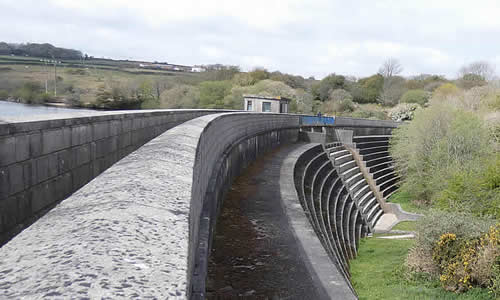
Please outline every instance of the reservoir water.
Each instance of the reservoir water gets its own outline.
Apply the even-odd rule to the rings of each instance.
[[[0,119],[3,117],[14,117],[34,115],[47,114],[61,113],[76,112],[74,111],[80,112],[91,111],[93,110],[76,109],[55,107],[38,105],[30,105],[19,103],[4,101],[0,101]]]

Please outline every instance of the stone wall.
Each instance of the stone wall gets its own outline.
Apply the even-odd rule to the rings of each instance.
[[[29,118],[14,118],[0,122],[0,245],[51,206],[70,195],[113,164],[156,136],[177,125],[191,119],[221,111],[207,110],[158,110],[150,111],[104,112],[67,114],[48,117],[43,115]]]

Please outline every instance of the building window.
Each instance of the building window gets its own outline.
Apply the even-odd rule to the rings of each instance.
[[[271,112],[271,102],[262,102],[262,112]]]
[[[252,102],[253,101],[249,100],[247,102],[247,111],[253,111]]]

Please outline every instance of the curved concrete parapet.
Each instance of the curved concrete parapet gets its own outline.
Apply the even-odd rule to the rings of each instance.
[[[330,218],[335,216],[336,204],[339,199],[336,193],[331,193],[333,187],[340,188],[334,169],[326,166],[325,161],[320,156],[325,155],[320,144],[307,144],[296,149],[288,155],[281,168],[280,188],[283,207],[288,218],[289,223],[304,254],[304,260],[321,291],[324,299],[357,299],[356,294],[349,281],[348,268],[348,262],[345,256],[345,250],[341,249],[345,244],[344,240],[339,240],[340,232],[345,232],[336,226],[341,224],[336,222],[330,223]],[[311,181],[304,181],[303,174],[313,172],[315,179]],[[315,186],[308,186],[306,192],[302,182]],[[314,170],[310,166],[319,165],[320,167]],[[313,198],[304,196],[309,192]],[[314,192],[318,187],[322,190]],[[311,165],[311,158],[315,161]]]
[[[52,207],[59,201],[67,197],[119,160],[149,141],[167,130],[184,122],[204,115],[223,112],[219,110],[186,110],[157,110],[97,111],[74,112],[50,115],[38,115],[3,118],[0,124],[0,246],[10,238]]]
[[[207,256],[215,219],[220,202],[231,182],[240,170],[262,153],[282,143],[295,141],[298,135],[299,117],[287,115],[240,113],[226,113],[199,117],[175,127],[155,138],[105,171],[14,238],[0,249],[0,298],[70,298],[74,297],[111,299],[120,298],[203,298]]]

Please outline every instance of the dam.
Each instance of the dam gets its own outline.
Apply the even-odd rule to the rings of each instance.
[[[360,239],[376,231],[381,219],[389,223],[418,217],[402,212],[399,206],[386,201],[399,185],[388,149],[391,131],[399,125],[394,122],[337,117],[331,118],[285,114],[241,112],[213,110],[142,110],[137,111],[97,112],[3,119],[0,123],[0,239],[3,245],[0,249],[0,296],[6,298],[141,298],[204,299],[211,296],[212,282],[210,255],[219,240],[216,234],[219,216],[224,217],[224,202],[234,201],[233,182],[241,175],[268,183],[256,187],[264,192],[259,199],[272,198],[274,202],[261,202],[268,208],[254,207],[259,222],[241,227],[275,225],[283,247],[289,252],[287,261],[301,274],[296,280],[311,283],[300,291],[320,299],[357,299],[349,280],[349,260],[356,257]],[[261,173],[245,173],[254,162],[259,163],[266,156],[268,160]],[[274,217],[264,218],[262,212],[266,212]]]

